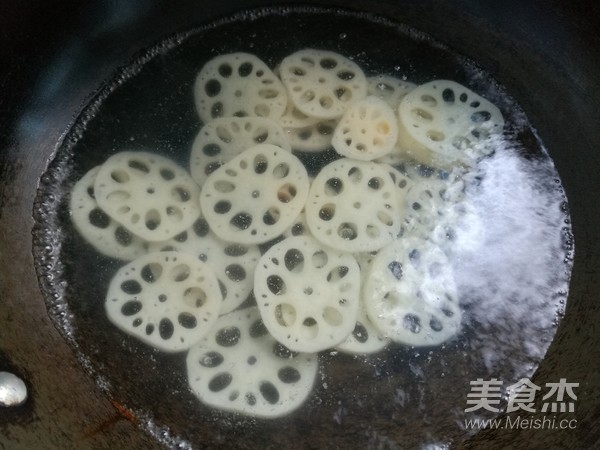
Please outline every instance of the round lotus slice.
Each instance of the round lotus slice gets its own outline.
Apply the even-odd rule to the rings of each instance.
[[[398,343],[414,346],[431,346],[438,345],[450,339],[460,331],[461,321],[461,312],[458,302],[457,289],[453,273],[447,258],[441,249],[427,240],[412,237],[399,239],[389,246],[379,252],[373,261],[363,291],[365,307],[368,316],[383,335]]]
[[[473,249],[480,245],[484,235],[481,216],[466,194],[466,190],[464,174],[457,170],[447,173],[429,169],[425,170],[412,166],[406,166],[407,175],[411,177],[412,184],[408,185],[404,199],[406,208],[405,221],[403,225],[403,236],[411,235],[431,240],[442,248],[447,255],[456,250],[464,251],[468,249]]]
[[[290,128],[294,129],[299,128],[305,128],[315,124],[321,121],[321,119],[317,117],[307,115],[298,110],[295,106],[294,103],[288,100],[288,103],[285,111],[283,115],[278,119],[278,123],[284,128]]]
[[[186,350],[201,339],[210,329],[218,317],[222,302],[222,298],[217,279],[210,267],[193,256],[172,251],[150,253],[139,258],[122,267],[111,280],[106,298],[105,307],[109,320],[123,331],[160,350],[168,352],[176,352]]]
[[[383,100],[396,112],[403,97],[418,86],[413,83],[387,75],[377,75],[379,76],[367,77],[367,94],[375,96]]]
[[[195,395],[206,405],[223,410],[256,417],[271,418],[283,416],[300,407],[310,394],[315,380],[318,368],[318,357],[314,354],[292,352],[279,343],[269,334],[262,321],[258,309],[254,307],[230,313],[219,318],[211,332],[189,351],[186,359],[188,382]]]
[[[333,135],[338,122],[337,120],[326,120],[301,128],[285,128],[288,139],[293,150],[304,152],[319,152],[331,148]]]
[[[403,225],[404,232],[424,238],[429,238],[437,227],[444,223],[452,221],[456,207],[465,199],[464,188],[464,181],[455,172],[450,174],[433,169],[417,166],[406,166],[406,175],[412,181],[406,187],[404,199],[405,205],[405,221]]]
[[[312,184],[306,206],[306,219],[312,233],[317,239],[325,244],[342,251],[353,252],[365,252],[376,251],[391,242],[399,233],[402,219],[394,183],[385,167],[371,161],[360,161],[343,158],[326,165],[319,173]]]
[[[344,114],[336,128],[332,140],[332,144],[335,150],[343,156],[359,160],[368,161],[382,157],[392,151],[398,139],[398,127],[395,113],[386,102],[374,96],[369,96],[352,104]]]
[[[410,151],[410,156],[419,161],[441,167],[451,167],[457,163],[472,166],[478,158],[491,152],[491,146],[487,145],[490,137],[501,135],[505,122],[499,109],[489,101],[458,83],[447,80],[435,80],[417,87],[402,99],[399,109],[399,142]]]
[[[360,269],[352,255],[324,247],[310,236],[300,236],[286,239],[274,245],[262,256],[256,269],[254,291],[256,300],[265,325],[274,338],[293,351],[306,352],[317,352],[336,346],[345,340],[354,328],[359,310],[360,282]]]
[[[367,90],[366,78],[361,68],[351,60],[335,52],[312,49],[306,49],[294,53],[283,59],[280,65],[280,73],[281,79],[288,91],[289,97],[298,110],[308,116],[324,119],[332,119],[341,117],[350,104],[365,97]]]
[[[358,317],[353,330],[349,336],[341,343],[334,348],[342,353],[363,355],[368,354],[373,354],[381,351],[391,342],[389,338],[384,337],[380,331],[373,324],[367,316],[363,302],[360,301]]]
[[[160,241],[168,239],[185,230],[201,215],[197,201],[200,191],[199,187],[186,171],[170,160],[152,153],[127,151],[118,153],[110,157],[101,167],[94,184],[95,197],[101,209],[134,234],[147,241]]]
[[[291,152],[290,143],[283,129],[278,123],[266,118],[256,117],[224,117],[212,121],[203,126],[199,132],[193,144],[190,159],[191,176],[201,187],[205,180],[214,170],[249,148],[262,143],[276,145]]]
[[[220,310],[220,314],[225,314],[235,309],[245,301],[252,291],[254,279],[254,271],[261,254],[257,245],[245,245],[223,241],[213,233],[205,219],[201,217],[187,230],[167,241],[151,244],[149,251],[176,251],[190,254],[209,265],[215,274],[218,280],[223,300]]]
[[[89,171],[75,184],[71,193],[70,204],[71,218],[75,227],[82,237],[99,252],[103,255],[127,261],[132,260],[146,253],[147,243],[130,232],[117,222],[112,219],[99,207],[95,197],[94,183],[101,166],[97,166]]]
[[[248,244],[264,243],[279,236],[292,224],[303,208],[309,189],[309,180],[307,172],[300,160],[289,152],[271,144],[261,144],[247,150],[211,174],[205,182],[200,198],[200,203],[205,218],[216,235],[227,241]]]
[[[355,326],[351,334],[341,343],[335,348],[343,353],[356,354],[371,354],[376,353],[382,350],[390,343],[390,339],[384,337],[378,329],[373,324],[367,315],[362,295],[359,304],[359,312]],[[376,255],[369,253],[358,253],[353,255],[360,266],[361,283],[361,287],[365,285],[370,268],[370,264]]]
[[[205,123],[220,117],[236,117],[253,116],[266,117],[275,120],[282,116],[287,106],[287,95],[284,87],[281,82],[265,63],[256,56],[251,54],[239,52],[215,57],[204,65],[196,78],[194,91],[196,107],[201,120]]]

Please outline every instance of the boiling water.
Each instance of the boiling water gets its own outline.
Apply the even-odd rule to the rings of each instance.
[[[472,432],[463,426],[471,380],[497,378],[507,386],[524,377],[531,377],[552,340],[566,300],[572,247],[565,197],[551,159],[515,101],[476,65],[412,30],[374,17],[312,9],[288,9],[240,15],[163,42],[124,68],[102,90],[77,121],[43,177],[37,202],[35,241],[38,273],[51,315],[87,369],[106,393],[135,412],[143,428],[169,447],[186,448],[217,446],[249,448],[299,445],[348,448],[443,447],[461,442]],[[447,251],[457,276],[464,325],[460,337],[437,348],[410,348],[394,345],[374,356],[350,356],[331,351],[320,355],[320,370],[313,392],[303,407],[286,417],[274,420],[256,420],[216,411],[202,405],[187,388],[185,354],[162,354],[121,333],[106,319],[103,304],[109,280],[123,263],[96,254],[75,232],[68,214],[68,194],[74,183],[86,172],[120,150],[146,150],[160,152],[187,168],[191,144],[201,124],[195,114],[192,88],[195,76],[205,62],[217,55],[237,51],[253,52],[272,68],[286,55],[306,47],[329,49],[351,57],[370,75],[386,73],[418,83],[436,79],[452,79],[468,86],[497,105],[506,117],[506,132],[494,155],[482,161],[468,177],[466,204],[469,212],[457,226],[456,237]],[[336,155],[332,151],[299,156],[312,174]]]

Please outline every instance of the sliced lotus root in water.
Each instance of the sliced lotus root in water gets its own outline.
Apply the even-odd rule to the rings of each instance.
[[[390,339],[384,337],[367,316],[364,301],[361,295],[357,320],[353,331],[346,339],[335,348],[342,352],[352,354],[370,354],[378,352],[382,350],[390,343]],[[361,288],[365,284],[370,267],[371,262],[374,258],[376,254],[366,253],[355,253],[354,256],[360,267],[361,281]]]
[[[200,198],[200,203],[205,218],[214,232],[222,239],[227,241],[248,244],[264,243],[279,236],[292,224],[304,206],[309,188],[309,179],[306,170],[298,158],[289,152],[271,144],[261,144],[247,150],[230,161],[209,176],[204,185]]]
[[[310,235],[310,231],[308,225],[306,221],[306,215],[304,210],[302,210],[296,219],[288,229],[284,231],[283,236],[286,238],[297,236]]]
[[[486,234],[480,213],[474,205],[467,198],[457,203],[448,205],[437,226],[434,228],[429,237],[432,241],[441,247],[447,255],[451,255],[458,250],[461,254],[468,251],[477,251],[483,244]]]
[[[392,109],[397,114],[400,102],[408,93],[418,86],[411,82],[387,75],[379,75],[367,78],[367,89],[368,95],[373,95],[385,101]],[[409,158],[408,155],[411,151],[403,145],[403,143],[397,142],[390,152],[382,156],[374,159],[375,161],[392,165],[404,164]]]
[[[454,172],[448,173],[424,166],[418,166],[405,165],[407,175],[412,182],[407,185],[404,200],[406,206],[405,215],[405,221],[403,225],[403,235],[410,234],[425,238],[431,237],[435,229],[445,222],[452,221],[455,209],[462,203],[465,197],[464,190],[464,182],[460,176]]]
[[[254,294],[265,325],[274,338],[293,351],[308,352],[316,352],[331,348],[344,341],[354,328],[358,313],[360,289],[360,271],[357,263],[351,254],[341,252],[324,246],[310,236],[299,236],[286,239],[274,245],[261,257],[255,272]]]
[[[112,323],[125,332],[162,351],[175,352],[187,350],[204,336],[212,327],[219,315],[222,299],[217,278],[210,267],[193,256],[188,254],[172,251],[150,253],[131,262],[120,269],[111,280],[106,298],[105,307],[108,317]]]
[[[403,175],[410,177],[404,190],[405,194],[401,196],[405,218],[402,228],[402,237],[415,236],[430,240],[441,247],[447,255],[457,250],[462,252],[476,249],[482,244],[485,234],[480,214],[465,193],[465,187],[466,181],[465,174],[456,168],[451,173],[441,172],[432,168],[423,166],[405,165]]]
[[[308,116],[324,119],[332,119],[341,117],[350,104],[365,97],[367,90],[366,78],[361,68],[355,63],[344,56],[334,52],[314,49],[305,49],[294,53],[283,59],[280,65],[280,73],[281,79],[288,91],[289,98],[298,110]]]
[[[410,151],[410,156],[423,163],[445,168],[460,164],[472,166],[478,158],[490,153],[494,147],[489,144],[491,137],[501,135],[505,122],[499,109],[489,101],[458,83],[447,80],[435,80],[419,86],[402,98],[398,112],[399,116],[399,142]]]
[[[253,54],[238,52],[215,57],[204,65],[196,78],[194,90],[196,107],[201,120],[205,123],[220,117],[236,117],[254,116],[265,117],[276,120],[283,115],[287,105],[287,93],[282,83],[263,61]]]
[[[334,132],[332,139],[332,145],[337,152],[343,156],[355,159],[367,161],[382,157],[392,151],[398,139],[398,128],[396,115],[386,102],[374,96],[369,96],[353,103],[342,117]]]
[[[89,171],[75,184],[71,193],[70,202],[71,219],[75,227],[81,236],[100,253],[106,256],[128,261],[147,253],[147,243],[130,232],[119,223],[109,217],[99,206],[95,197],[94,184],[100,165]]]
[[[292,352],[273,338],[268,332],[256,307],[252,307],[230,313],[220,317],[210,333],[191,349],[186,357],[188,382],[192,390],[202,403],[218,409],[255,417],[272,418],[283,416],[299,408],[310,395],[318,369],[318,356],[314,354]]]
[[[320,121],[312,125],[301,128],[285,128],[286,134],[293,150],[304,152],[319,152],[331,148],[333,135],[338,122],[337,120]]]
[[[278,123],[285,129],[289,128],[293,129],[300,128],[305,128],[315,124],[321,121],[321,119],[317,117],[307,115],[298,110],[288,96],[288,101],[283,115],[278,119]],[[273,71],[276,76],[280,77],[280,67],[276,66]]]
[[[167,241],[150,244],[150,251],[177,251],[190,254],[209,265],[217,277],[223,299],[220,314],[225,314],[237,308],[248,298],[253,288],[255,267],[261,255],[259,248],[255,245],[245,245],[223,241],[213,233],[205,219],[201,217],[187,230]]]
[[[399,166],[399,168],[383,163],[379,165],[387,171],[395,186],[397,204],[398,206],[398,218],[402,223],[401,230],[406,227],[407,203],[406,197],[408,193],[412,189],[414,182],[409,176],[404,167],[405,166]]]
[[[374,159],[374,161],[384,164],[388,164],[394,166],[398,166],[414,160],[410,155],[412,150],[405,146],[403,142],[396,142],[396,143],[392,150],[388,153],[381,157]]]
[[[249,148],[262,143],[276,145],[291,152],[291,147],[286,134],[280,125],[271,119],[259,117],[224,117],[212,121],[204,125],[199,132],[193,144],[190,159],[191,175],[201,187],[205,180],[214,170]]]
[[[353,331],[342,343],[338,344],[335,348],[343,353],[354,354],[373,354],[381,351],[390,343],[390,339],[383,336],[381,332],[376,328],[368,317],[362,299],[360,302],[358,316]]]
[[[185,170],[167,158],[152,153],[127,151],[118,153],[107,159],[98,173],[94,185],[96,199],[101,209],[107,214],[137,236],[148,241],[160,241],[168,239],[187,229],[200,215],[200,209],[197,201],[200,191],[199,187]]]
[[[415,346],[431,346],[438,345],[450,339],[460,331],[461,323],[461,312],[458,301],[457,289],[452,269],[446,256],[441,249],[429,241],[414,237],[397,239],[393,244],[381,250],[373,260],[363,291],[363,296],[368,317],[383,335],[398,343]]]
[[[322,119],[313,116],[309,116],[305,114],[296,108],[293,102],[288,99],[288,103],[285,111],[283,115],[278,119],[278,123],[284,128],[290,128],[294,129],[299,128],[305,128],[315,124],[321,121]]]
[[[378,76],[367,77],[367,94],[375,96],[386,102],[391,108],[396,112],[403,97],[418,86],[411,82],[387,75],[378,75]]]
[[[321,170],[313,182],[306,205],[306,219],[313,235],[323,243],[339,250],[350,252],[366,252],[378,250],[392,241],[399,233],[402,221],[394,182],[385,167],[371,161],[360,161],[344,158],[331,162]]]
[[[403,225],[403,236],[410,235],[432,240],[448,254],[459,248],[463,251],[474,248],[481,244],[484,234],[482,220],[479,213],[465,193],[466,189],[466,174],[456,168],[449,173],[422,166],[405,165],[407,176],[411,177],[412,183],[409,187],[405,198],[406,208],[406,219]]]

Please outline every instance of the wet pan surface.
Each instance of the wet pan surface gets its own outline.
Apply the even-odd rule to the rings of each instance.
[[[572,247],[565,197],[552,162],[515,100],[477,65],[415,31],[377,17],[341,11],[296,8],[243,13],[162,42],[125,67],[99,92],[73,126],[42,179],[36,205],[35,254],[37,271],[51,317],[76,352],[81,363],[111,399],[129,409],[144,429],[169,446],[196,447],[208,445],[243,448],[276,447],[299,441],[321,449],[335,442],[341,448],[394,445],[409,447],[458,444],[473,432],[464,428],[466,397],[472,380],[499,377],[508,385],[534,373],[553,338],[566,301]],[[272,68],[289,53],[308,47],[332,50],[353,58],[368,74],[391,74],[420,84],[434,78],[461,82],[498,105],[507,120],[505,152],[482,164],[487,168],[478,185],[472,185],[474,204],[484,208],[487,201],[500,199],[499,209],[488,214],[490,237],[485,253],[457,253],[462,307],[464,311],[463,330],[459,338],[437,348],[411,348],[394,345],[374,356],[350,356],[333,351],[320,354],[320,370],[308,402],[289,416],[270,421],[246,418],[213,410],[201,404],[188,389],[184,354],[169,355],[153,350],[117,330],[107,319],[103,306],[109,281],[123,263],[97,254],[75,233],[68,212],[69,190],[80,177],[114,153],[125,150],[155,150],[187,168],[191,143],[201,125],[193,108],[193,80],[203,64],[216,55],[237,51],[253,52]],[[300,157],[312,173],[337,156],[332,151]],[[511,223],[511,216],[532,218],[534,227],[512,227],[508,236],[494,235]],[[504,196],[514,196],[511,186],[524,196],[522,202],[503,206]],[[501,247],[516,248],[529,245],[521,254],[501,253]],[[501,175],[506,167],[511,168],[512,180]]]

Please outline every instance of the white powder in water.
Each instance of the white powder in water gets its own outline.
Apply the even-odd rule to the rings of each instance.
[[[561,208],[565,198],[555,181],[556,173],[550,159],[527,160],[514,148],[506,146],[481,162],[467,191],[466,204],[476,217],[477,226],[468,227],[468,215],[458,229],[450,255],[461,293],[461,304],[465,311],[465,324],[477,329],[477,338],[470,343],[473,350],[477,349],[488,372],[493,373],[498,362],[511,360],[514,375],[522,372],[524,360],[515,357],[515,350],[519,350],[526,361],[538,360],[543,357],[551,339],[557,311],[560,307],[557,292],[566,292],[568,280],[562,231],[567,217]]]

